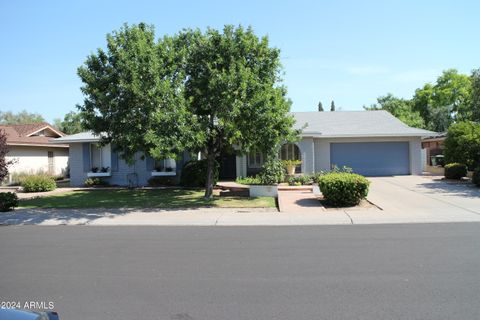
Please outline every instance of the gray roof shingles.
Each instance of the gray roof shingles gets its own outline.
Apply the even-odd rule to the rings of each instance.
[[[383,136],[427,136],[435,133],[427,130],[413,128],[408,126],[386,111],[380,110],[374,111],[346,111],[324,112],[291,112],[296,120],[295,129],[302,129],[302,136],[335,137],[350,137],[359,136],[363,137],[374,136],[378,137]]]
[[[422,137],[435,135],[436,133],[431,131],[409,127],[388,112],[383,110],[377,110],[373,111],[346,111],[324,112],[291,112],[296,121],[295,128],[302,129],[302,136],[327,137],[368,137],[417,136]],[[94,141],[98,141],[99,137],[94,135],[90,132],[84,132],[52,140],[55,143],[84,142]]]

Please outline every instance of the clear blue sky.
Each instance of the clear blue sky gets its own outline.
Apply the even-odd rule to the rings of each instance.
[[[157,36],[174,33],[184,27],[199,28],[211,27],[220,28],[225,24],[251,25],[258,35],[268,35],[272,45],[281,49],[287,88],[295,111],[315,110],[320,99],[327,108],[332,100],[343,110],[357,110],[374,102],[378,96],[389,92],[402,97],[411,97],[415,88],[432,81],[446,68],[455,68],[464,73],[470,73],[471,69],[480,67],[479,17],[480,1],[298,1],[112,1],[45,1],[0,0],[0,111],[19,111],[23,109],[40,113],[49,121],[75,109],[75,105],[81,102],[80,82],[76,74],[77,67],[81,65],[89,53],[105,45],[105,35],[125,23],[147,22],[155,25]]]

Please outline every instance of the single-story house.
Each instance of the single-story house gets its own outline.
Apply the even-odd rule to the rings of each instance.
[[[430,131],[409,127],[386,111],[337,111],[333,112],[293,112],[297,129],[303,129],[298,143],[285,143],[279,152],[279,159],[297,159],[302,161],[296,172],[309,174],[323,170],[330,170],[333,165],[351,167],[355,172],[368,176],[376,176],[422,174],[421,138],[435,134]],[[74,135],[55,139],[55,143],[70,144],[70,176],[72,185],[81,185],[89,177],[106,177],[111,184],[126,185],[146,185],[151,176],[167,176],[176,177],[180,175],[183,164],[194,156],[185,151],[177,160],[169,159],[158,161],[137,153],[134,165],[129,165],[115,154],[110,145],[98,146],[99,138],[88,132]],[[262,153],[254,151],[247,155],[225,154],[219,158],[221,179],[233,179],[237,177],[257,174],[265,161]]]
[[[34,124],[10,125],[0,125],[0,129],[6,133],[7,140],[7,144],[9,151],[6,156],[6,161],[15,160],[15,163],[9,167],[10,178],[14,173],[26,173],[30,174],[39,173],[48,173],[54,175],[58,175],[65,174],[68,166],[68,161],[69,153],[67,144],[62,144],[52,143],[49,139],[63,137],[66,135],[47,123],[32,123]]]

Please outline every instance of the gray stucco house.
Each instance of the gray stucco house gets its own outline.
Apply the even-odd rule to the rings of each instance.
[[[297,168],[297,172],[309,174],[323,170],[328,170],[334,165],[351,167],[355,172],[368,176],[407,175],[417,175],[422,173],[421,137],[431,136],[433,132],[425,130],[409,127],[386,111],[336,111],[334,112],[293,112],[296,122],[296,128],[302,129],[301,138],[297,143],[283,145],[279,153],[280,159],[299,159],[303,163]],[[76,186],[82,185],[87,177],[105,177],[111,184],[144,186],[152,176],[162,176],[179,177],[183,164],[193,156],[186,151],[175,160],[169,159],[158,161],[138,153],[134,165],[129,165],[116,154],[109,145],[101,147],[97,145],[99,138],[87,132],[55,139],[53,143],[70,144],[70,169],[71,185]],[[225,154],[219,158],[221,179],[233,179],[236,177],[257,174],[264,162],[263,154],[253,151],[247,155]],[[103,166],[105,172],[100,172]]]

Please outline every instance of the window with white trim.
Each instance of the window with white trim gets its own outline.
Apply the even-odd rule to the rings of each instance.
[[[300,152],[298,146],[292,143],[288,143],[283,145],[282,145],[281,149],[279,152],[279,158],[282,160],[301,160],[300,156]]]
[[[262,153],[256,150],[253,151],[248,154],[248,166],[251,168],[260,168],[263,166],[264,162],[264,158]]]
[[[103,172],[110,171],[111,162],[110,145],[101,146],[100,144],[94,143],[90,143],[90,156],[91,172]]]
[[[176,160],[171,158],[165,158],[167,159],[163,159],[157,160],[155,162],[155,171],[158,172],[176,172]]]

